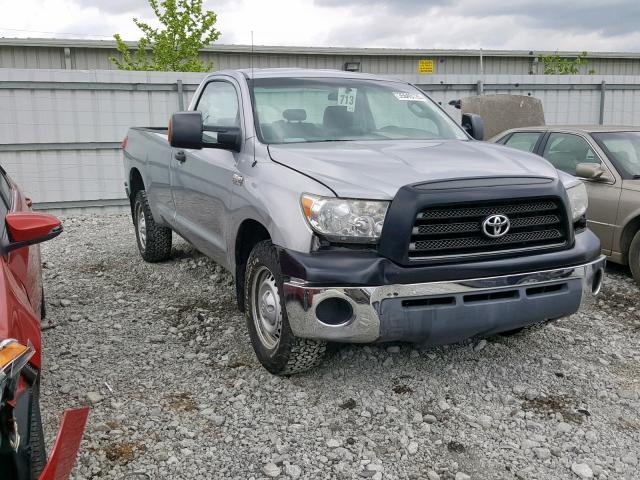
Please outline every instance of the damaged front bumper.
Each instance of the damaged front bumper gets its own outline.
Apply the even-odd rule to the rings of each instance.
[[[318,286],[292,278],[284,284],[285,305],[292,333],[298,337],[339,342],[367,343],[382,341],[406,341],[419,343],[440,344],[453,343],[469,337],[490,335],[569,315],[576,312],[582,304],[599,292],[604,275],[605,257],[600,256],[595,260],[575,266],[480,278],[408,284],[397,284],[374,286]]]

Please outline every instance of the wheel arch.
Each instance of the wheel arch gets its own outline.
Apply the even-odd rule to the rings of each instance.
[[[245,295],[244,288],[246,263],[252,250],[256,244],[262,241],[273,239],[268,229],[260,222],[254,219],[249,218],[242,221],[238,229],[234,245],[234,254],[235,276],[237,303],[240,311],[244,312],[245,308],[245,304],[244,299]]]
[[[637,232],[640,231],[640,212],[636,212],[634,217],[627,221],[623,229],[620,241],[620,250],[623,256],[626,262],[629,251],[630,246],[633,239]]]
[[[129,187],[130,192],[129,197],[132,204],[134,198],[137,192],[145,189],[145,185],[144,180],[141,173],[137,167],[132,167],[129,173]]]
[[[141,190],[145,190],[145,185],[143,177],[140,171],[137,167],[132,167],[129,172],[128,178],[129,192],[129,199],[131,211],[131,216],[135,224],[134,204],[137,192]]]

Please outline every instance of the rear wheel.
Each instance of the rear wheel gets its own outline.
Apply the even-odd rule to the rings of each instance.
[[[640,285],[640,230],[635,235],[630,245],[628,257],[628,262],[634,279],[637,284]]]
[[[145,261],[153,263],[169,259],[171,254],[172,234],[171,229],[157,224],[154,220],[147,200],[146,191],[140,189],[135,196],[133,208],[134,223],[138,248],[142,257]]]
[[[326,349],[326,342],[312,340],[295,337],[292,333],[284,306],[283,283],[277,253],[270,241],[262,241],[254,247],[247,262],[245,280],[245,310],[250,338],[257,358],[268,371],[277,375],[286,375],[302,372],[318,365],[323,359]]]

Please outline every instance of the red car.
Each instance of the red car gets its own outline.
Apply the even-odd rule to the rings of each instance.
[[[86,408],[66,412],[54,449],[48,463],[40,413],[39,398],[41,359],[41,335],[40,324],[45,312],[39,243],[54,238],[62,232],[61,222],[55,216],[31,211],[31,200],[25,196],[0,167],[0,478],[21,480],[50,479],[60,480],[68,478],[73,466],[88,413]]]

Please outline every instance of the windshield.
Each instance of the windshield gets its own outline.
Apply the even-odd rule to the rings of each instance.
[[[391,82],[342,78],[270,78],[254,80],[253,93],[257,130],[262,141],[268,144],[331,141],[365,140],[442,139],[469,139],[460,127],[418,89],[406,84]]]
[[[640,178],[640,132],[605,132],[601,133],[593,133],[592,135],[619,171],[623,177],[630,178]]]

